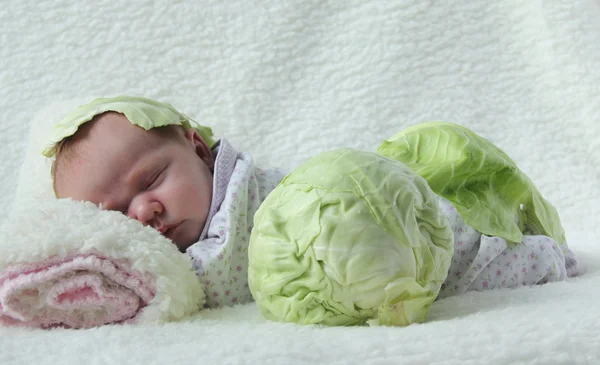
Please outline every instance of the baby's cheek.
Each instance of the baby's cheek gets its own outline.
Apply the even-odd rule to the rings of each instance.
[[[208,210],[208,206],[210,205],[212,196],[212,181],[206,182],[198,181],[197,177],[194,179],[190,178],[181,182],[175,186],[172,193],[174,197],[177,196],[178,204],[186,207],[191,210],[190,213],[196,213],[200,211]]]

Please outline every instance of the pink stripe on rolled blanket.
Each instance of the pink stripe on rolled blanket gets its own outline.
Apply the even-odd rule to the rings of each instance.
[[[156,288],[154,277],[132,269],[127,260],[110,258],[93,252],[68,256],[64,258],[54,258],[36,262],[11,266],[0,273],[0,324],[14,326],[24,326],[42,328],[50,328],[59,326],[73,328],[86,328],[115,323],[133,323],[154,297]]]

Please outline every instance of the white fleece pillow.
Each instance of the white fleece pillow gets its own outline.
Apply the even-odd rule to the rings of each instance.
[[[101,210],[91,203],[76,202],[69,199],[55,199],[50,173],[51,161],[41,154],[45,139],[53,125],[78,105],[92,100],[92,97],[52,104],[41,110],[31,124],[28,147],[19,176],[16,196],[9,217],[0,228],[0,324],[21,324],[39,327],[62,325],[70,327],[89,327],[104,323],[102,318],[125,306],[139,309],[127,320],[110,320],[105,323],[124,322],[149,322],[175,320],[198,311],[204,303],[204,291],[193,269],[191,260],[158,232],[117,212]],[[64,286],[80,286],[89,294],[88,298],[75,290]],[[89,299],[91,308],[85,306]],[[81,274],[81,279],[72,277]],[[114,295],[113,288],[120,292]]]

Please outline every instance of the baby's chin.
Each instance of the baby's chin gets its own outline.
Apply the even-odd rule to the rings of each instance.
[[[198,242],[201,234],[202,225],[194,224],[189,224],[192,223],[188,221],[184,221],[177,227],[171,240],[178,248],[181,252],[185,253],[188,248]]]

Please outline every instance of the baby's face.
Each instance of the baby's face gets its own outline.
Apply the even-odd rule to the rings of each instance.
[[[115,113],[103,114],[90,128],[82,128],[82,138],[76,141],[75,154],[56,173],[55,188],[57,197],[62,198],[68,197],[78,200],[90,201],[109,210],[117,210],[154,228],[170,239],[183,251],[198,240],[207,218],[212,196],[212,169],[214,161],[211,150],[194,130],[187,130],[178,140],[149,132],[129,122],[124,115]]]

